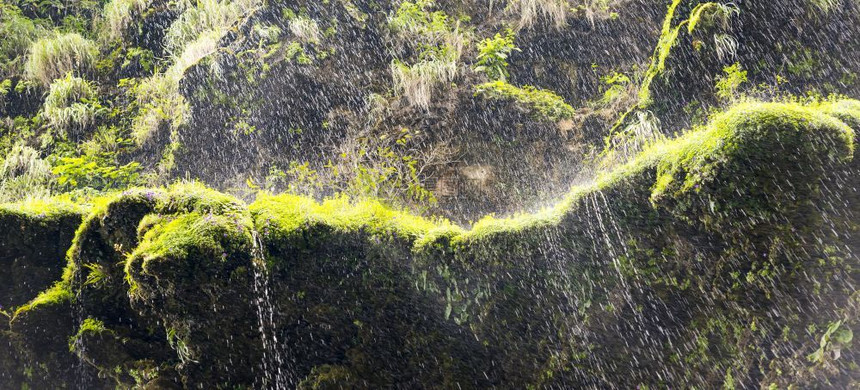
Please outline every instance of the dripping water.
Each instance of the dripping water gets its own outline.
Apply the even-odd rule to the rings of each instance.
[[[275,307],[273,303],[263,244],[257,232],[252,230],[253,242],[253,262],[255,304],[258,318],[258,323],[263,349],[261,382],[264,389],[284,390],[292,388],[294,384],[292,373],[287,366],[288,361],[286,347],[282,347],[277,335],[274,318],[275,314]]]

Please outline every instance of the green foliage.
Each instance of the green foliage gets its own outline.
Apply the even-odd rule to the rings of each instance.
[[[806,358],[811,362],[817,364],[827,364],[829,361],[839,359],[842,348],[849,348],[853,339],[853,330],[845,324],[845,320],[841,320],[829,323],[827,329],[820,339],[819,348]]]
[[[492,80],[498,80],[505,81],[509,76],[507,68],[508,64],[507,59],[512,51],[522,51],[514,45],[515,34],[509,29],[504,37],[498,33],[492,38],[487,38],[478,43],[478,52],[477,61],[474,70],[478,72],[484,73]]]
[[[651,59],[651,64],[646,72],[640,87],[639,98],[639,107],[646,107],[651,103],[650,88],[654,79],[665,71],[666,63],[672,48],[676,43],[682,27],[687,24],[689,34],[695,32],[697,27],[705,23],[727,25],[731,17],[739,13],[738,7],[730,3],[725,4],[709,2],[700,4],[695,7],[688,18],[673,25],[676,11],[683,0],[673,0],[669,7],[662,26],[660,38]],[[737,42],[729,36],[717,34],[714,38],[718,56],[722,59],[732,57],[737,49]]]
[[[614,73],[601,77],[601,81],[607,86],[600,101],[601,104],[606,105],[610,105],[625,94],[628,89],[631,82],[630,78],[625,74],[614,72]]]
[[[42,32],[42,28],[30,19],[22,15],[20,10],[12,5],[5,2],[0,5],[0,34],[3,38],[0,44],[0,78],[7,77],[20,73],[23,69],[23,60],[32,43]]]
[[[182,51],[187,50],[187,46],[204,35],[214,33],[219,36],[227,31],[225,30],[260,4],[258,0],[241,0],[237,1],[217,0],[201,0],[194,3],[187,2],[185,11],[171,24],[166,33],[165,40],[165,47],[167,51],[178,56]]]
[[[496,81],[482,84],[475,87],[475,94],[491,99],[511,100],[522,106],[525,109],[531,112],[537,118],[557,121],[574,118],[576,111],[559,96],[551,91],[541,89],[531,86],[517,87],[503,81]]]
[[[395,204],[401,202],[421,208],[436,202],[434,194],[422,186],[419,171],[419,161],[409,154],[400,153],[395,150],[396,146],[386,145],[365,145],[359,150],[361,162],[356,166],[345,190],[346,194],[362,198],[368,197],[372,198],[385,199]],[[404,145],[410,137],[408,130],[403,129],[395,144]]]
[[[85,155],[77,157],[61,157],[56,161],[52,170],[53,174],[57,176],[57,184],[61,190],[67,191],[84,188],[91,188],[101,190],[110,190],[127,188],[137,183],[139,177],[140,163],[134,162],[123,165],[117,165],[109,152],[101,155]]]
[[[724,74],[718,77],[715,87],[717,97],[724,102],[731,102],[737,100],[740,94],[739,91],[742,85],[748,81],[747,71],[743,69],[739,63],[736,63],[723,69]]]
[[[733,3],[724,3],[708,2],[697,5],[690,14],[688,25],[688,32],[692,34],[698,28],[720,26],[726,29],[732,17],[740,14],[740,9]]]
[[[41,39],[33,43],[30,48],[25,66],[25,71],[28,78],[45,86],[50,85],[54,80],[65,76],[70,72],[79,75],[85,74],[94,64],[99,51],[96,44],[76,33],[67,33]]]
[[[389,20],[390,26],[396,31],[409,37],[417,37],[423,40],[423,43],[432,45],[446,41],[452,33],[452,27],[447,14],[442,11],[430,11],[431,8],[435,7],[435,3],[431,0],[418,0],[414,2],[406,1],[402,2],[395,14]]]
[[[41,158],[39,152],[22,142],[17,142],[4,157],[0,166],[0,202],[7,202],[21,200],[27,198],[36,198],[50,195],[50,188],[54,178],[51,173],[50,164]]]
[[[275,192],[286,192],[296,194],[307,194],[311,195],[322,189],[323,184],[320,180],[320,176],[318,172],[310,167],[309,162],[299,163],[293,160],[286,171],[282,170],[277,167],[272,167],[268,175],[265,180],[265,188],[270,191]]]
[[[411,105],[427,110],[432,100],[433,90],[438,85],[452,82],[459,73],[459,61],[468,39],[459,29],[459,22],[453,23],[443,11],[430,11],[436,5],[430,0],[420,0],[414,3],[407,1],[403,2],[395,14],[389,18],[389,24],[406,44],[415,48],[418,53],[417,57],[411,64],[401,59],[395,59],[390,67],[395,83],[395,89],[404,95]]]
[[[79,77],[75,77],[69,72],[64,78],[54,80],[51,84],[44,104],[43,115],[49,125],[66,135],[77,137],[83,134],[85,130],[95,124],[99,113],[103,110],[98,100],[98,93],[96,87],[90,82]]]

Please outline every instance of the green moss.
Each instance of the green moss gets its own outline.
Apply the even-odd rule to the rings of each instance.
[[[715,173],[713,166],[719,161],[734,158],[755,161],[765,157],[777,157],[802,151],[815,154],[824,162],[843,160],[852,157],[854,133],[852,129],[837,119],[817,110],[795,104],[769,103],[744,103],[733,108],[727,112],[716,116],[706,128],[693,132],[670,144],[662,147],[660,153],[664,154],[659,164],[659,173],[652,197],[656,200],[675,189],[675,195],[694,190],[697,185],[702,185]],[[755,156],[744,153],[766,153],[766,156]],[[741,180],[754,180],[755,178],[737,177]],[[677,182],[681,177],[684,182]]]
[[[236,252],[242,249],[247,249],[246,243],[250,241],[249,233],[250,223],[219,215],[203,215],[196,213],[190,213],[175,218],[152,227],[144,236],[141,244],[132,255],[128,264],[133,264],[138,257],[142,259],[141,267],[146,273],[152,261],[174,258],[188,258],[192,251],[199,251],[205,253],[224,254]],[[223,258],[216,258],[211,261],[227,260]]]
[[[171,354],[155,350],[152,360],[172,363],[185,383],[207,383],[212,375],[224,375],[219,381],[254,382],[250,371],[212,372],[230,361],[240,368],[256,367],[262,350],[257,333],[234,329],[256,329],[259,277],[267,277],[276,314],[275,332],[303,335],[313,331],[315,339],[297,337],[290,352],[311,359],[301,368],[302,386],[321,388],[357,378],[364,385],[402,383],[413,374],[455,385],[482,362],[457,360],[486,354],[494,359],[487,380],[542,387],[565,382],[563,371],[574,365],[594,369],[624,386],[627,374],[638,383],[655,369],[664,370],[682,384],[702,387],[703,377],[721,381],[729,368],[735,382],[744,384],[755,370],[776,371],[745,359],[753,349],[791,351],[797,344],[774,344],[773,329],[785,335],[802,334],[810,314],[796,304],[797,294],[843,294],[855,260],[825,219],[856,213],[854,204],[829,214],[814,207],[842,207],[840,196],[851,195],[852,181],[835,196],[831,172],[845,172],[854,150],[854,124],[860,123],[860,101],[834,100],[807,104],[745,102],[675,140],[656,144],[625,165],[571,191],[563,201],[538,213],[483,219],[467,231],[443,220],[431,220],[400,212],[373,200],[354,202],[344,196],[319,203],[302,196],[262,194],[250,205],[192,182],[157,190],[133,189],[94,203],[69,256],[72,267],[97,263],[107,279],[118,261],[128,283],[58,284],[26,306],[36,308],[76,299],[94,323],[84,323],[84,332],[113,331],[82,357],[112,363],[131,358],[115,355],[92,358],[132,339],[151,346],[157,338]],[[133,330],[96,313],[127,312],[130,319],[165,331],[124,336]],[[392,348],[405,354],[395,370],[374,361],[391,354]],[[665,339],[630,330],[667,328]],[[776,310],[787,315],[777,323],[760,314]],[[263,257],[269,262],[265,273],[254,268]],[[679,323],[659,322],[678,313]],[[795,362],[781,355],[783,365],[790,368]],[[838,306],[822,317],[837,318]],[[229,340],[217,337],[227,331],[235,336]],[[814,247],[819,238],[828,244]],[[66,277],[69,282],[89,279]]]
[[[534,117],[556,121],[572,118],[576,113],[575,109],[566,103],[563,98],[551,91],[538,88],[532,86],[516,87],[502,80],[481,84],[475,87],[475,94],[492,99],[500,99],[513,101],[521,105],[525,109],[530,111]]]
[[[367,231],[373,234],[396,236],[412,241],[431,230],[443,226],[451,226],[447,221],[432,221],[416,216],[393,210],[379,202],[374,200],[366,200],[355,203],[350,202],[349,198],[341,197],[327,200],[320,204],[309,198],[287,194],[275,196],[260,193],[256,202],[250,205],[250,211],[254,215],[259,231],[286,238],[309,225],[322,224],[329,226],[338,231],[347,232]]]
[[[42,292],[35,298],[25,305],[18,308],[13,315],[13,319],[26,313],[42,307],[52,306],[69,303],[74,299],[74,295],[67,283],[62,282],[58,282],[51,288]]]
[[[0,204],[0,217],[7,215],[15,215],[28,220],[37,220],[46,221],[57,220],[64,217],[84,215],[88,206],[74,202],[67,197],[53,197],[51,198],[33,198],[18,202]]]
[[[105,327],[104,322],[93,318],[86,318],[81,324],[76,335],[72,336],[69,341],[69,348],[71,352],[78,352],[81,340],[85,337],[100,334],[108,331]]]

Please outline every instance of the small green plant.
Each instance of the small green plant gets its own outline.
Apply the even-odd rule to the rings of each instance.
[[[401,4],[394,16],[389,19],[389,25],[396,31],[408,39],[418,37],[424,44],[437,44],[446,41],[452,33],[452,30],[448,15],[442,11],[430,11],[431,8],[435,6],[434,2],[429,0],[416,0],[415,2],[405,1]]]
[[[814,352],[807,356],[807,360],[816,364],[825,364],[840,357],[842,349],[850,347],[853,337],[853,332],[850,327],[845,324],[845,320],[834,321],[829,323],[827,329],[820,339],[819,348]]]
[[[732,36],[728,34],[714,34],[714,47],[718,58],[722,61],[734,59],[737,55],[737,52],[739,45],[738,41]]]
[[[478,43],[478,51],[477,62],[474,70],[485,74],[492,80],[506,80],[509,76],[507,60],[512,51],[522,51],[514,45],[514,41],[515,37],[513,31],[507,30],[505,37],[497,33],[494,37],[485,39]]]
[[[102,109],[97,99],[98,95],[95,86],[90,82],[79,77],[75,77],[70,72],[64,78],[55,80],[51,85],[44,104],[43,115],[49,125],[63,134],[69,136],[80,136],[86,128],[94,124],[99,113]]]
[[[69,33],[41,39],[33,43],[30,48],[25,66],[25,71],[28,78],[38,82],[45,86],[49,85],[56,79],[63,77],[71,72],[80,75],[91,69],[95,62],[98,52],[96,44],[76,33]]]
[[[726,3],[709,2],[702,3],[695,7],[691,13],[687,23],[688,32],[692,34],[697,28],[719,26],[724,29],[728,28],[731,18],[740,14],[740,9],[733,3]]]
[[[303,42],[310,43],[319,43],[322,35],[318,23],[314,20],[306,16],[300,15],[290,20],[289,25],[290,32]]]
[[[747,73],[738,62],[723,69],[724,74],[718,77],[715,87],[717,97],[724,102],[731,102],[737,100],[740,94],[739,91],[741,86],[748,81]]]
[[[614,72],[611,74],[601,77],[601,81],[607,86],[602,98],[600,100],[600,104],[608,105],[614,102],[622,96],[627,91],[631,81],[629,77],[622,73]]]

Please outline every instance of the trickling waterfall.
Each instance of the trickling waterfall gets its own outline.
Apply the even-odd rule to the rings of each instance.
[[[255,304],[258,317],[259,330],[263,347],[263,351],[261,384],[262,388],[278,390],[295,388],[295,381],[293,370],[289,369],[287,352],[289,346],[280,344],[275,325],[275,308],[271,296],[271,291],[263,244],[257,232],[252,230],[253,241],[253,256],[254,288]]]

